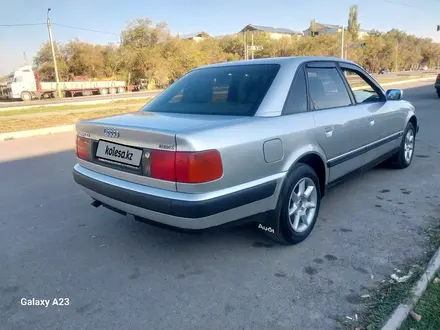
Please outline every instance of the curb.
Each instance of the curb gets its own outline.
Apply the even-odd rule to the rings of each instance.
[[[71,125],[57,126],[53,127],[33,130],[13,132],[7,133],[0,133],[0,141],[10,140],[20,138],[29,137],[48,134],[58,133],[71,131],[75,129],[75,124]],[[379,85],[383,86],[388,86],[414,82],[431,80],[434,78],[429,77],[427,78],[415,79],[405,80],[397,82],[393,82],[381,84]],[[101,100],[107,102],[112,102],[107,100]],[[361,89],[362,87],[356,87]],[[5,109],[0,109],[1,111]],[[146,97],[141,97],[144,98]],[[134,98],[129,98],[132,99]],[[86,101],[89,102],[91,101]],[[79,103],[74,103],[77,104]]]
[[[0,136],[0,141],[13,140],[13,139],[29,137],[43,135],[58,133],[73,131],[75,129],[75,125],[73,123],[72,125],[68,125],[58,126],[46,128],[31,130],[22,131],[6,133],[1,133]]]
[[[399,328],[407,318],[410,312],[426,290],[429,283],[431,282],[434,275],[440,267],[440,247],[430,261],[426,270],[414,287],[412,291],[412,296],[408,304],[400,304],[395,310],[381,330],[395,330]]]

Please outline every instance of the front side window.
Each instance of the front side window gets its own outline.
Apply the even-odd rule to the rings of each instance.
[[[342,68],[342,70],[353,93],[356,103],[365,103],[382,101],[382,98],[377,90],[378,89],[367,80],[358,72],[354,70]]]
[[[14,82],[23,82],[23,77],[21,76],[16,76],[14,80]]]
[[[315,110],[327,109],[331,108],[347,106],[352,104],[349,94],[341,76],[338,72],[336,68],[307,68],[307,74],[309,83],[310,99]]]
[[[191,114],[225,115],[236,116],[253,116],[267,93],[280,67],[278,64],[257,64],[253,65],[241,65],[198,69],[191,72],[176,82],[146,105],[142,110],[152,112],[161,112]]]

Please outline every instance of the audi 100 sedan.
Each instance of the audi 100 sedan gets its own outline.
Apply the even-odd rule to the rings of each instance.
[[[76,143],[77,163],[73,170],[73,178],[93,200],[92,205],[105,207],[150,223],[188,230],[200,230],[239,220],[254,222],[276,241],[288,244],[300,243],[310,234],[317,220],[321,199],[328,188],[353,173],[370,168],[384,161],[402,170],[410,165],[414,155],[415,139],[419,126],[414,107],[402,98],[402,90],[384,90],[366,71],[354,63],[339,58],[321,57],[292,57],[221,63],[198,68],[187,74],[156,97],[136,113],[78,122]]]

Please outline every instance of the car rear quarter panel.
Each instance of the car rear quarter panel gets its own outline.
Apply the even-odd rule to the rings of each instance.
[[[255,116],[259,117],[276,116],[281,115],[285,102],[287,96],[289,91],[295,74],[297,69],[303,62],[297,61],[288,62],[282,63],[280,69],[269,90],[256,113]]]
[[[265,117],[251,117],[248,121],[229,126],[213,128],[189,133],[180,133],[176,135],[177,149],[181,151],[190,151],[214,149],[219,150],[222,159],[224,175],[218,180],[203,184],[177,184],[177,190],[182,192],[199,193],[214,191],[231,187],[261,179],[273,180],[284,176],[295,161],[303,155],[311,152],[316,153],[323,157],[322,151],[316,145],[313,133],[314,123],[311,113],[303,113],[287,116]],[[264,143],[274,139],[280,139],[282,147],[282,154],[277,161],[270,162],[266,161],[263,149]]]

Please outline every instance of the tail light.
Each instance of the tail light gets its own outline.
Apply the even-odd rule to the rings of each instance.
[[[198,152],[176,152],[168,151],[154,150],[150,152],[149,161],[149,174],[152,178],[183,183],[205,183],[219,179],[223,174],[222,160],[220,154],[217,150],[210,150]]]
[[[165,151],[159,150],[155,150],[150,153],[150,176],[157,179],[169,181],[176,181],[175,170],[175,152]]]
[[[76,141],[76,153],[78,158],[81,159],[85,160],[89,160],[90,156],[90,149],[91,143],[89,139],[81,136],[77,136]]]
[[[436,80],[439,81],[440,79],[440,74],[438,74]]]
[[[217,150],[207,150],[209,151],[195,152],[177,152],[176,155],[175,165],[176,173],[176,181],[184,183],[200,183],[212,181],[218,179],[223,175],[223,171],[221,157]]]

